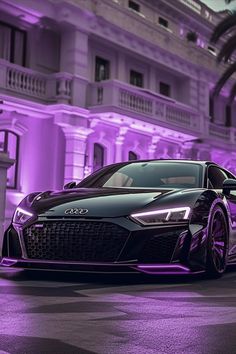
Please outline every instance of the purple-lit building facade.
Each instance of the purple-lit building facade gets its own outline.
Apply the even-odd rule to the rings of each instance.
[[[6,218],[10,217],[16,204],[29,192],[62,188],[64,182],[79,181],[85,176],[103,165],[131,159],[162,158],[178,158],[211,159],[232,170],[236,168],[236,134],[235,105],[227,107],[227,99],[230,83],[226,86],[218,100],[213,103],[210,99],[210,92],[224,67],[215,65],[216,49],[207,42],[215,25],[224,15],[215,13],[199,1],[189,0],[63,0],[0,0],[0,79],[1,110],[0,121],[0,150],[11,152],[9,156],[17,161],[8,171],[7,205]]]

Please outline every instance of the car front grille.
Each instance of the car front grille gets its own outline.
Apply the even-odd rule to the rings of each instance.
[[[28,258],[34,259],[49,260],[73,261],[98,262],[112,262],[116,260],[120,253],[129,235],[129,231],[115,224],[103,222],[89,221],[46,221],[48,222],[37,223],[24,229],[23,234]]]
[[[140,262],[147,263],[168,263],[170,262],[174,252],[177,242],[179,238],[179,234],[178,233],[174,234],[173,232],[171,233],[166,233],[162,235],[153,236],[148,239],[140,255],[139,260]]]

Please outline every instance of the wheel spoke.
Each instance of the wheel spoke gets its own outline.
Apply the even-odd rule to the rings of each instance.
[[[215,234],[212,235],[213,239],[213,240],[222,241],[224,240],[224,235],[221,231],[221,233]]]
[[[223,259],[221,255],[216,252],[213,253],[214,262],[218,270],[221,270],[222,268],[223,263],[222,265],[222,263]]]
[[[214,248],[214,253],[218,255],[217,256],[221,257],[222,258],[224,254],[224,252],[221,252],[225,250],[221,248],[222,249],[215,247]]]
[[[217,232],[221,231],[222,223],[220,219],[216,219],[215,221],[217,222],[213,223],[213,232],[215,233],[219,233]]]
[[[225,247],[225,242],[223,241],[214,241],[214,244],[215,248],[222,249],[222,251]]]
[[[216,268],[219,272],[223,270],[224,270],[225,264],[225,259],[227,247],[226,242],[226,236],[227,232],[225,222],[225,220],[223,215],[220,211],[215,213],[214,218],[212,224],[211,232],[212,248],[212,259]]]

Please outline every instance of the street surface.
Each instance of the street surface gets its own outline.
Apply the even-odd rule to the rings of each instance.
[[[223,278],[216,280],[210,280],[202,278],[164,277],[153,278],[141,276],[128,276],[80,275],[76,273],[44,272],[19,271],[0,268],[0,354],[53,354],[90,354],[94,353],[109,354],[180,354],[230,354],[236,353],[236,269],[229,270]]]

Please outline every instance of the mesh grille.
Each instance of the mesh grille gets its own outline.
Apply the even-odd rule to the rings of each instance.
[[[23,233],[28,257],[34,259],[76,261],[90,261],[111,262],[116,260],[126,241],[129,235],[129,231],[117,225],[111,223],[97,222],[56,221],[52,222],[37,223],[25,229]]]
[[[162,236],[154,236],[149,239],[146,243],[139,258],[139,261],[149,263],[153,262],[158,263],[168,263],[170,262],[176,246],[179,236],[180,235],[176,234],[170,233],[171,234],[166,234]]]

